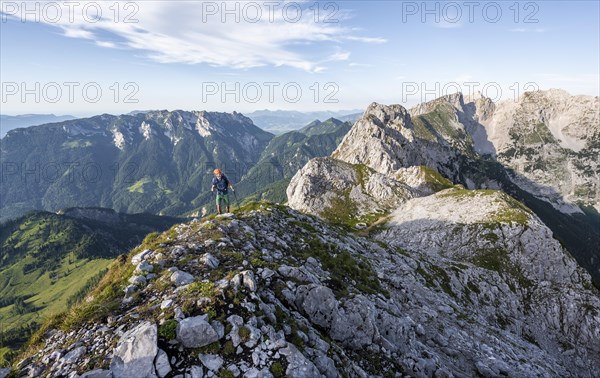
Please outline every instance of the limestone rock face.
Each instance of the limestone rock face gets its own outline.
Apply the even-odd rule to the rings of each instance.
[[[600,259],[598,254],[600,242],[599,216],[600,200],[600,141],[599,98],[589,96],[572,96],[561,89],[535,92],[527,92],[517,99],[495,103],[480,94],[465,96],[459,93],[441,97],[408,110],[399,105],[371,104],[330,157],[360,167],[365,166],[395,181],[395,187],[409,186],[412,190],[395,203],[378,200],[372,196],[362,196],[349,185],[342,185],[348,192],[325,189],[325,183],[338,182],[335,176],[356,182],[352,176],[327,173],[313,169],[320,165],[310,161],[291,181],[288,193],[289,204],[294,208],[337,222],[343,221],[364,229],[381,220],[377,217],[393,211],[395,206],[410,198],[425,196],[458,184],[470,189],[500,190],[517,198],[533,210],[564,244],[581,265],[590,273],[596,282],[600,282]],[[393,188],[384,178],[378,177],[377,182]],[[359,178],[361,182],[368,181],[369,170]],[[354,217],[343,214],[342,208],[358,215]],[[335,211],[325,211],[328,205]],[[372,213],[364,209],[376,209]]]
[[[420,251],[436,258],[447,258],[460,263],[472,264],[502,277],[510,290],[505,290],[501,298],[493,294],[497,301],[497,310],[511,308],[517,313],[521,313],[522,326],[536,333],[544,343],[552,343],[545,334],[552,329],[565,342],[573,343],[577,340],[590,340],[590,336],[600,332],[597,324],[589,328],[590,324],[584,318],[590,315],[581,303],[593,303],[597,307],[600,303],[598,296],[581,293],[581,288],[592,286],[589,278],[552,235],[551,231],[528,209],[504,193],[493,191],[471,191],[455,189],[448,189],[431,196],[412,199],[393,212],[385,228],[376,237],[406,250]],[[461,292],[450,279],[449,290]],[[458,280],[469,280],[464,276],[457,274]],[[600,352],[600,346],[592,348]],[[541,317],[533,314],[546,314]],[[527,306],[527,310],[519,306]]]
[[[471,188],[493,185],[489,180],[483,180],[466,167],[469,161],[482,157],[489,157],[512,170],[511,180],[522,189],[549,202],[560,211],[567,213],[581,212],[579,204],[592,206],[600,212],[600,139],[599,98],[590,96],[572,96],[561,89],[535,92],[527,92],[517,99],[495,103],[479,94],[466,97],[459,93],[442,97],[407,110],[398,105],[371,104],[332,154],[334,158],[354,164],[364,164],[383,174],[389,174],[401,168],[423,165],[432,168],[453,181],[461,181]]]
[[[578,204],[588,205],[600,209],[600,180],[599,176],[600,140],[599,98],[591,96],[573,96],[562,90],[551,89],[546,91],[527,92],[518,98],[495,103],[479,94],[464,97],[460,94],[445,96],[430,102],[419,105],[409,110],[412,119],[430,119],[432,114],[443,114],[454,122],[446,122],[464,128],[472,144],[472,148],[480,155],[489,155],[515,172],[510,177],[519,187],[553,204],[558,210],[568,213],[580,212]]]

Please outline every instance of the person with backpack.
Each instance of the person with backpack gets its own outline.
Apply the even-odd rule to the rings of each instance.
[[[217,168],[213,172],[215,177],[212,180],[211,192],[217,191],[216,198],[217,213],[222,215],[222,210],[221,201],[225,204],[226,208],[226,212],[230,212],[230,203],[228,193],[228,188],[231,188],[232,192],[236,192],[235,191],[231,183],[227,178],[222,172],[221,170]]]

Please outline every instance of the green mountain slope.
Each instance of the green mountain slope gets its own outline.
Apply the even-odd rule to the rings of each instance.
[[[162,217],[146,214],[126,215],[116,213],[112,210],[95,208],[91,209],[68,209],[59,214],[35,211],[0,226],[0,323],[0,361],[20,346],[44,318],[63,311],[71,303],[85,295],[86,289],[97,283],[114,257],[127,251],[142,240],[145,235],[154,231],[161,231],[180,221],[180,218]]]
[[[344,123],[347,123],[334,118],[330,118],[322,122],[318,120],[312,122],[303,128],[298,131],[308,136],[323,134],[333,133],[337,132]]]

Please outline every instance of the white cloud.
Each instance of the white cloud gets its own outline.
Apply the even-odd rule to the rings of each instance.
[[[284,14],[281,4],[273,8],[266,7],[264,2],[235,3],[215,2],[187,2],[148,1],[144,2],[128,2],[129,9],[120,3],[104,2],[91,2],[102,7],[102,18],[92,23],[89,18],[95,18],[97,12],[82,12],[86,2],[82,3],[71,13],[64,3],[54,3],[63,7],[63,18],[46,23],[61,28],[67,37],[94,40],[98,46],[110,48],[125,48],[144,51],[148,58],[160,63],[204,64],[235,68],[250,68],[270,65],[291,67],[311,72],[323,71],[322,62],[348,60],[350,52],[339,51],[331,55],[318,55],[315,51],[326,51],[331,49],[311,49],[310,45],[327,43],[333,45],[339,45],[347,41],[371,43],[385,43],[386,39],[374,37],[362,37],[351,29],[343,27],[339,23],[315,22],[314,13],[305,8],[297,20],[293,9]],[[236,15],[224,12],[218,8],[225,5],[232,9],[237,5],[239,20],[235,21]],[[340,11],[337,18],[343,20],[349,18],[349,13]],[[114,9],[116,3],[121,7],[118,17]],[[125,16],[130,16],[129,22],[125,22]],[[302,4],[307,8],[311,4]]]
[[[96,41],[95,44],[101,47],[111,48],[115,48],[118,46],[114,43],[109,41]]]
[[[65,27],[67,26],[60,26],[63,31],[65,36],[68,37],[73,38],[94,39],[94,34],[91,32],[87,30],[75,28]]]
[[[327,60],[332,61],[343,61],[348,60],[350,56],[350,52],[344,51],[339,51],[329,56],[331,57]]]
[[[529,29],[527,28],[513,28],[508,30],[511,32],[524,33],[534,32],[532,33],[542,33],[546,32],[546,29],[542,28]]]
[[[382,44],[387,42],[388,40],[384,38],[376,37],[367,37],[351,36],[347,36],[344,38],[351,41],[355,41],[367,43]]]

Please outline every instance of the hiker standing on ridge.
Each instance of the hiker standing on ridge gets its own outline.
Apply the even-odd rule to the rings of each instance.
[[[230,212],[230,203],[228,193],[228,188],[232,188],[231,189],[234,193],[235,191],[231,183],[223,173],[218,168],[213,171],[215,176],[212,180],[211,192],[217,191],[216,198],[217,213],[222,215],[222,210],[221,201],[225,203],[226,208],[226,212]]]

